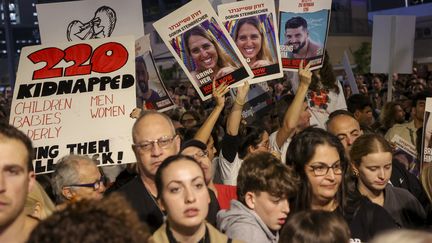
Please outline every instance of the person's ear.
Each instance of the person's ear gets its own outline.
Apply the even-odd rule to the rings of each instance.
[[[75,194],[75,192],[69,187],[63,187],[62,192],[63,197],[67,199],[68,200],[72,200],[74,198]]]
[[[358,110],[355,110],[354,114],[353,114],[356,120],[358,121],[361,114],[362,113]]]
[[[360,176],[359,175],[359,171],[356,165],[354,164],[356,163],[351,162],[350,165],[353,172],[356,177]]]
[[[34,171],[30,171],[28,174],[28,180],[29,178],[28,187],[28,192],[30,192],[35,184],[36,178],[35,180],[35,175]]]
[[[250,154],[251,154],[256,151],[256,150],[253,145],[249,145],[247,149],[249,155]]]
[[[33,216],[41,220],[42,220],[42,213],[43,211],[42,206],[40,202],[36,202],[34,207],[33,209],[32,216]]]
[[[177,154],[180,150],[181,139],[179,135],[176,135],[175,139],[174,140],[176,148]]]
[[[245,202],[247,206],[248,207],[253,210],[255,209],[255,193],[251,192],[246,192],[245,197]]]

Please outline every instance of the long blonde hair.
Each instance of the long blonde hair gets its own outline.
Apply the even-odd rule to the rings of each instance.
[[[265,36],[263,28],[262,28],[259,20],[257,17],[253,16],[254,17],[249,17],[238,20],[236,29],[234,35],[234,40],[237,41],[238,37],[238,33],[240,29],[244,24],[248,24],[253,26],[259,31],[261,38],[261,48],[258,53],[256,59],[257,60],[265,60],[274,63],[274,61],[269,48],[268,45],[266,36]]]
[[[51,199],[50,199],[48,195],[40,184],[36,181],[35,184],[32,189],[28,194],[26,200],[24,208],[25,214],[33,216],[42,220],[50,216],[55,210],[55,206]],[[35,215],[35,211],[37,206],[40,207],[41,212],[40,215]]]

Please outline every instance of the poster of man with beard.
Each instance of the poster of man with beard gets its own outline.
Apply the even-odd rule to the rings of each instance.
[[[280,42],[280,50],[282,58],[282,63],[284,71],[297,71],[301,60],[311,61],[311,71],[322,67],[327,36],[329,27],[331,0],[318,1],[314,0],[297,0],[295,1],[287,1],[281,2],[280,9],[280,20],[279,24]]]

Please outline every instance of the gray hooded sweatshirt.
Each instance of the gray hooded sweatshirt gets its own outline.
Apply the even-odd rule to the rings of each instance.
[[[217,215],[217,225],[219,229],[229,237],[241,240],[246,242],[261,243],[277,243],[279,238],[278,233],[274,234],[270,230],[255,212],[244,205],[240,202],[236,200],[231,200],[229,210],[221,210]]]

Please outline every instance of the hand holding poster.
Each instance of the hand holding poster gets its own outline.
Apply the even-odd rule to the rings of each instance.
[[[277,29],[275,26],[276,21],[275,16],[275,8],[273,0],[253,0],[251,1],[235,2],[218,6],[218,12],[220,17],[225,24],[226,28],[231,35],[243,56],[251,68],[255,77],[252,79],[251,84],[278,78],[281,78],[283,75],[281,58],[279,50],[279,41]]]
[[[311,64],[311,71],[322,67],[327,36],[330,19],[331,0],[292,0],[290,1],[280,1],[280,21],[279,25],[280,41],[280,49],[282,57],[282,65],[285,71],[297,71],[301,60],[306,58]]]
[[[98,161],[100,165],[108,165],[126,163],[135,161],[130,145],[131,143],[130,132],[133,122],[129,117],[129,113],[135,106],[135,99],[134,58],[134,39],[132,35],[127,37],[107,38],[76,43],[72,42],[61,44],[24,47],[21,53],[9,122],[29,136],[33,142],[35,150],[35,157],[34,166],[36,173],[44,173],[52,171],[55,162],[63,156],[71,153],[88,155]]]
[[[152,53],[149,35],[145,35],[136,41],[136,56],[135,60],[136,72],[136,78],[137,82],[136,89],[137,94],[136,99],[138,108],[143,109],[145,104],[145,109],[154,109],[162,112],[170,109],[174,107],[174,103],[169,96],[164,84],[161,80],[160,76],[155,64]]]
[[[252,76],[252,72],[223,25],[219,20],[215,12],[211,6],[207,1],[198,0],[194,0],[153,24],[155,28],[186,74],[203,101],[211,98],[212,90],[212,81],[215,80],[217,86],[224,82],[230,86],[239,84]]]
[[[406,169],[411,173],[418,177],[420,172],[420,167],[419,162],[417,158],[417,152],[415,146],[409,142],[405,140],[400,136],[396,134],[391,140],[391,141],[396,147],[396,148],[393,154],[394,159],[395,159],[405,166]]]

